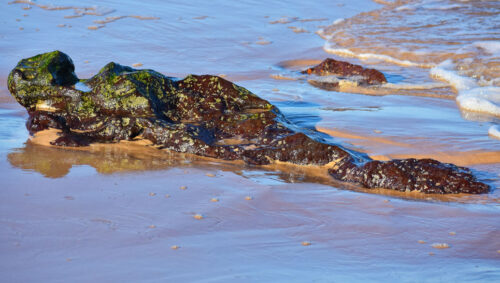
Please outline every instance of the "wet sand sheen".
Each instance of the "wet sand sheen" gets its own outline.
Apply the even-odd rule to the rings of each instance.
[[[25,159],[20,153],[10,153],[9,158],[10,163],[17,167],[36,170],[47,176],[58,178],[67,174],[72,166],[85,164],[96,168],[98,172],[107,174],[118,172],[127,172],[164,169],[178,166],[182,167],[191,166],[214,167],[226,171],[238,171],[246,167],[242,160],[228,161],[181,153],[174,152],[153,146],[149,141],[139,138],[134,141],[123,141],[113,144],[94,143],[87,147],[67,147],[63,148],[51,145],[50,142],[56,139],[60,130],[50,129],[36,133],[28,143],[49,149],[53,149],[50,155],[61,154],[60,159],[69,159],[65,166],[60,165],[47,171],[38,165],[35,156],[27,155]],[[373,194],[377,194],[407,199],[415,199],[427,201],[435,201],[473,203],[479,202],[484,203],[500,203],[500,199],[493,196],[477,196],[464,194],[442,195],[421,193],[416,191],[412,192],[400,192],[383,188],[373,189],[367,189],[351,184],[336,181],[326,171],[333,166],[334,162],[322,166],[306,165],[298,165],[274,160],[273,164],[255,167],[256,170],[265,170],[279,172],[283,176],[285,181],[296,182],[295,178],[301,182],[313,182],[332,186],[338,188]],[[110,162],[106,160],[101,160],[101,154],[115,151],[118,155],[117,162]],[[77,152],[95,153],[94,157],[86,155],[82,158],[67,158]],[[36,149],[42,154],[40,160],[42,165],[49,156],[43,154],[43,148]],[[377,160],[383,160],[386,156],[375,156]],[[127,158],[120,157],[120,153],[126,154]],[[207,173],[214,178],[215,174]],[[187,189],[186,185],[180,188]],[[414,154],[407,157],[415,157]]]
[[[417,158],[418,159],[431,158],[446,163],[452,163],[461,166],[467,166],[481,164],[491,164],[500,163],[500,151],[463,151],[459,152],[455,151],[448,151],[444,148],[440,151],[435,151],[441,147],[437,144],[431,144],[420,142],[411,144],[399,142],[387,138],[368,136],[364,136],[350,133],[343,131],[329,129],[321,127],[317,127],[316,129],[333,137],[343,138],[348,140],[355,145],[363,145],[368,147],[368,149],[363,151],[368,154],[372,159],[384,161],[395,159]],[[403,149],[409,153],[403,154],[399,153],[379,154],[379,152],[396,152],[395,147],[405,148]],[[373,145],[371,150],[370,145]],[[385,145],[385,148],[380,145]]]

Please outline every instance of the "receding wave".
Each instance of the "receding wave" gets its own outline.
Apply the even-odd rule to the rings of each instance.
[[[324,50],[337,56],[356,58],[367,64],[375,64],[382,69],[390,64],[412,68],[411,72],[404,73],[411,84],[387,84],[382,87],[405,90],[419,86],[421,90],[428,90],[427,96],[442,92],[442,85],[422,82],[421,78],[425,75],[450,87],[451,95],[456,96],[457,104],[462,111],[477,113],[494,117],[500,117],[500,27],[500,1],[432,0],[424,0],[414,1],[404,0],[402,1],[375,1],[385,5],[377,10],[361,14],[335,23],[318,31],[319,35],[325,39]],[[490,135],[494,136],[495,130],[490,130]],[[474,113],[463,117],[475,117]]]

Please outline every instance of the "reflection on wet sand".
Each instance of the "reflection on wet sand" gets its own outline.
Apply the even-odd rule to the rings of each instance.
[[[153,170],[163,170],[175,167],[189,167],[195,157],[171,152],[132,143],[123,142],[119,145],[102,144],[93,146],[91,149],[85,150],[71,149],[40,145],[28,140],[23,148],[16,149],[8,155],[8,161],[14,166],[26,170],[39,172],[46,177],[53,178],[61,178],[68,174],[73,166],[86,165],[93,167],[98,173],[105,174],[109,174],[121,172],[146,171]],[[210,164],[210,166],[223,171],[225,167],[221,162],[220,164]],[[198,165],[203,165],[201,160]]]
[[[23,148],[16,149],[8,154],[8,160],[12,166],[25,170],[38,172],[46,177],[53,178],[60,178],[66,176],[73,166],[87,165],[95,168],[98,173],[105,174],[140,171],[165,170],[172,168],[185,168],[194,167],[215,170],[235,172],[240,175],[247,175],[248,177],[267,176],[271,179],[280,182],[297,182],[306,180],[305,171],[290,168],[284,172],[267,172],[261,175],[256,168],[244,165],[240,162],[231,162],[200,157],[195,155],[178,153],[147,146],[140,141],[130,142],[122,142],[118,144],[94,144],[86,149],[76,148],[68,148],[40,145],[35,142],[28,140]],[[268,169],[272,170],[271,165]]]
[[[134,153],[133,151],[124,151],[119,148],[110,148],[100,151],[86,151],[72,150],[42,146],[34,144],[28,140],[24,148],[17,149],[8,155],[9,162],[14,166],[26,170],[39,172],[46,177],[53,178],[58,178],[63,177],[68,174],[73,166],[84,165],[88,165],[96,169],[96,171],[102,174],[108,174],[118,172],[127,172],[141,170],[152,170],[165,169],[175,166],[180,166],[181,162],[175,159],[163,158],[152,156],[147,157],[141,154]]]
[[[486,195],[469,195],[465,194],[445,195],[424,194],[417,192],[402,192],[385,189],[365,189],[351,184],[343,183],[333,180],[328,174],[325,168],[318,166],[301,166],[280,162],[264,166],[253,166],[245,165],[241,162],[227,161],[205,158],[193,155],[167,151],[144,145],[142,141],[124,142],[117,144],[94,144],[88,148],[62,148],[54,146],[47,146],[28,140],[23,148],[13,150],[7,157],[12,166],[29,171],[35,171],[49,178],[61,178],[67,175],[72,167],[86,165],[93,167],[99,174],[106,174],[160,170],[166,170],[174,168],[199,168],[214,171],[232,172],[243,177],[265,185],[291,183],[314,183],[332,186],[332,188],[384,195],[398,198],[414,200],[488,204],[495,203],[500,203],[500,200],[495,193]]]

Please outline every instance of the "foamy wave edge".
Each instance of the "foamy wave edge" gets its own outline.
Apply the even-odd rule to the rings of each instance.
[[[372,53],[356,53],[348,49],[344,48],[337,48],[333,46],[327,41],[324,45],[323,49],[327,52],[333,54],[343,57],[357,58],[361,60],[377,60],[398,65],[410,67],[431,68],[435,67],[435,64],[429,64],[413,62],[408,60],[401,60],[387,55]]]
[[[454,65],[451,61],[447,60],[430,70],[431,77],[448,82],[451,86],[457,90],[458,94],[456,100],[459,107],[464,110],[482,113],[500,117],[500,87],[490,86],[479,86],[475,80],[469,77],[461,76],[453,69]]]

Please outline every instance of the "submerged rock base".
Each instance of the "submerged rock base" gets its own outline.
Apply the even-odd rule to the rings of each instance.
[[[109,63],[90,79],[79,80],[74,72],[74,65],[69,57],[58,50],[21,60],[9,75],[8,86],[11,93],[29,113],[27,128],[32,133],[50,128],[62,129],[62,135],[51,143],[60,146],[86,146],[95,142],[112,143],[141,137],[160,147],[174,151],[227,160],[244,160],[247,164],[264,165],[276,161],[287,162],[300,165],[327,165],[331,176],[338,180],[357,184],[369,188],[386,188],[401,191],[420,191],[426,193],[485,193],[489,191],[488,185],[477,181],[468,169],[427,159],[417,160],[411,159],[383,162],[370,160],[365,155],[347,152],[340,146],[313,139],[291,125],[276,107],[247,90],[217,76],[205,75],[190,75],[181,80],[165,76],[152,70],[139,70],[113,63]]]

